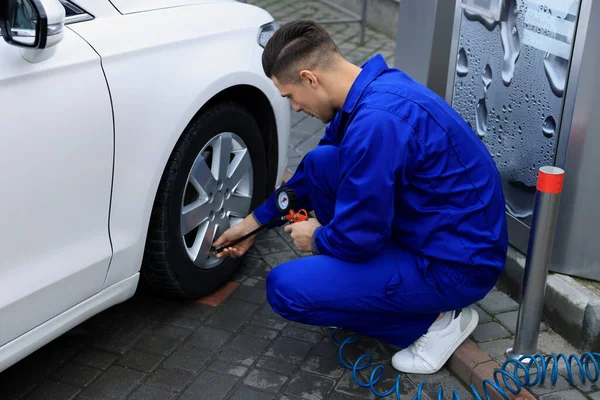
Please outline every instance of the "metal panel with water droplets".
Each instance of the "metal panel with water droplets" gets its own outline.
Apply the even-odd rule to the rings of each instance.
[[[500,20],[489,19],[470,10],[462,10],[453,92],[451,100],[453,106],[469,124],[486,145],[500,170],[507,202],[507,212],[525,224],[530,225],[534,201],[537,170],[544,165],[553,165],[564,99],[570,57],[580,2],[576,0],[505,0]]]

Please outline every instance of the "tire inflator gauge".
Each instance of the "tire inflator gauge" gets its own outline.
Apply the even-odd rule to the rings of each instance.
[[[278,211],[284,215],[282,215],[274,218],[270,221],[251,232],[228,244],[216,248],[212,248],[208,255],[209,257],[217,255],[225,249],[234,246],[265,229],[267,229],[274,224],[284,221],[291,223],[306,221],[308,220],[308,213],[303,209],[296,212],[295,209],[297,200],[296,193],[292,188],[284,187],[277,190],[275,198]]]

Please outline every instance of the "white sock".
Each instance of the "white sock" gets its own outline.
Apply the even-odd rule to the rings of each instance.
[[[452,320],[454,316],[454,311],[449,311],[451,312],[446,312],[444,316],[439,320],[433,323],[429,329],[429,331],[438,331],[444,329],[449,325]]]

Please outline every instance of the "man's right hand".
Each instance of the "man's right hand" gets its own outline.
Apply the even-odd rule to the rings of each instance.
[[[252,214],[246,217],[243,221],[224,232],[212,245],[216,248],[225,245],[234,241],[258,228],[259,225]],[[255,241],[255,235],[231,247],[224,248],[222,252],[217,254],[217,258],[228,256],[233,258],[237,258],[243,256],[248,251]]]

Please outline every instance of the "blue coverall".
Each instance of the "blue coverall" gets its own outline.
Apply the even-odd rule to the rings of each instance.
[[[290,261],[274,268],[267,277],[267,299],[274,311],[289,320],[311,325],[340,327],[405,348],[425,333],[441,312],[464,308],[483,298],[496,283],[504,268],[508,243],[505,213],[505,202],[498,170],[486,147],[469,126],[445,101],[401,71],[389,67],[379,53],[364,64],[341,109],[327,127],[319,145],[304,157],[293,176],[284,186],[296,189],[299,209],[313,210],[322,226],[313,233],[313,256]],[[252,213],[261,225],[279,215],[273,194]]]

